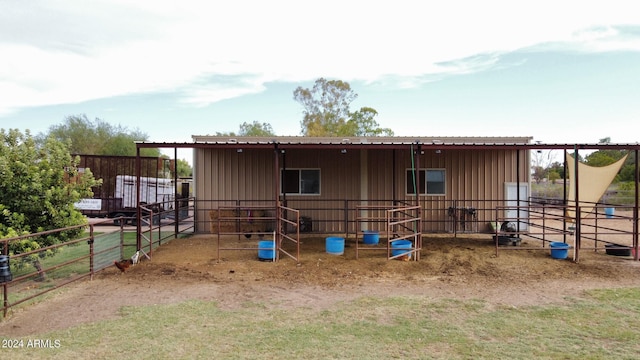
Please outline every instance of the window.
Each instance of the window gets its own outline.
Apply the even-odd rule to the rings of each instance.
[[[410,168],[406,172],[406,194],[415,194],[416,187],[420,195],[445,195],[445,183],[446,175],[444,169],[421,169],[415,173],[415,181],[417,182],[414,188],[414,173]]]
[[[281,193],[292,194],[299,194],[320,195],[320,169],[287,169],[281,171]]]

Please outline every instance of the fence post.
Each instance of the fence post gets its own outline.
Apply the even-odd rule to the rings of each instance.
[[[124,257],[124,235],[123,226],[121,223],[120,234],[120,259],[118,260],[122,260]],[[137,245],[138,244],[138,240],[136,240]]]
[[[6,317],[8,312],[9,303],[8,302],[8,283],[6,282],[4,282],[3,287],[3,317],[7,318]]]
[[[3,285],[3,316],[6,318],[8,311],[9,304],[8,299],[8,282],[4,282]],[[8,241],[4,241],[2,254],[7,255],[8,255]]]
[[[344,217],[344,231],[347,238],[349,234],[348,223],[348,214],[349,210],[348,206],[348,201],[346,198],[344,201],[344,207],[343,211]]]
[[[88,242],[89,248],[90,258],[89,256],[90,262],[90,280],[93,280],[95,271],[94,270],[94,239],[95,241],[94,234],[94,225],[90,224],[89,227],[89,238]]]
[[[581,245],[581,221],[580,223],[582,209],[578,205],[577,210],[575,216],[575,226],[576,228],[574,234],[575,234],[574,245],[574,262],[577,263],[579,262],[579,252]]]
[[[153,210],[150,209],[149,230],[149,256],[152,256],[153,246]]]

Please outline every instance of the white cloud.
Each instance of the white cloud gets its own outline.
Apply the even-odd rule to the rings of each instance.
[[[192,104],[196,106],[206,106],[213,102],[229,99],[249,94],[259,93],[265,89],[262,81],[258,80],[250,81],[247,79],[233,82],[231,86],[226,85],[227,82],[218,83],[215,78],[208,83],[187,85],[184,90],[186,94],[182,102],[188,104]]]
[[[352,80],[371,81],[397,79],[400,87],[431,80],[440,74],[476,71],[490,67],[498,54],[544,43],[577,44],[592,51],[609,51],[622,48],[640,50],[639,38],[620,36],[614,25],[637,25],[635,7],[625,1],[610,1],[603,5],[571,1],[537,1],[528,3],[509,1],[452,1],[435,3],[415,1],[374,1],[367,3],[329,0],[320,2],[278,1],[116,1],[12,2],[0,0],[9,11],[0,13],[0,59],[0,116],[20,107],[76,102],[139,92],[173,91],[183,94],[185,103],[201,106],[223,99],[261,91],[265,82],[311,80],[321,76]],[[239,81],[218,83],[217,76],[236,77]]]

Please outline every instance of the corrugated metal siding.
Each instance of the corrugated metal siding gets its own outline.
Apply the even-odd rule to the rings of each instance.
[[[195,195],[199,205],[197,216],[198,222],[197,231],[206,232],[210,230],[209,215],[209,209],[215,209],[221,206],[234,206],[237,200],[249,200],[243,205],[249,205],[252,200],[256,201],[253,205],[265,206],[270,200],[272,204],[275,197],[273,184],[274,178],[274,160],[273,151],[247,149],[240,152],[231,149],[227,150],[215,150],[195,149]]]
[[[321,184],[320,195],[286,195],[287,205],[301,210],[301,216],[311,217],[313,223],[313,230],[327,233],[344,232],[344,221],[334,221],[345,217],[345,200],[351,200],[359,198],[361,184],[360,179],[360,151],[350,151],[343,153],[336,149],[323,151],[311,150],[291,150],[286,152],[286,168],[320,168]]]
[[[274,199],[273,183],[274,177],[274,160],[272,151],[246,150],[240,153],[233,150],[216,151],[204,150],[196,150],[196,169],[196,194],[200,199],[221,200],[252,199],[259,200]]]
[[[392,200],[399,195],[394,190],[394,151],[384,151],[368,150],[367,156],[368,160],[368,199]],[[396,178],[396,189],[400,186],[404,187],[404,176],[400,179]]]
[[[364,196],[371,200],[398,200],[415,203],[415,196],[406,194],[406,170],[412,167],[409,147],[405,150],[349,150],[346,154],[336,150],[288,150],[280,162],[280,167],[295,168],[319,168],[321,172],[321,195],[286,195],[287,205],[301,210],[301,216],[307,216],[313,219],[313,230],[328,233],[345,231],[344,216],[347,211],[350,221],[355,219],[355,207],[363,198],[361,190],[365,185]],[[457,201],[459,205],[480,208],[493,208],[504,199],[504,187],[506,182],[516,182],[516,150],[449,150],[438,153],[426,150],[414,164],[422,168],[441,168],[446,170],[446,196],[420,196],[420,203],[424,209],[425,226],[423,231],[443,231],[447,218],[447,209]],[[227,200],[231,205],[237,200],[274,201],[274,152],[270,150],[247,149],[240,153],[234,150],[195,149],[196,200]],[[529,151],[522,149],[520,161],[520,182],[528,182]],[[478,222],[488,223],[494,214],[490,211],[479,212]],[[361,178],[361,159],[366,159],[366,180]],[[199,225],[198,231],[208,231],[209,225]],[[208,218],[208,212],[202,211],[197,216]],[[210,202],[210,208],[218,208],[218,203]]]
[[[447,209],[452,206],[486,209],[478,212],[479,231],[493,218],[493,212],[489,210],[503,203],[505,192],[504,187],[506,182],[516,182],[516,151],[495,150],[470,151],[458,150],[443,151],[439,153],[425,151],[414,164],[420,168],[445,169],[446,173],[445,196],[420,196],[420,204],[424,207],[423,216],[425,220],[423,232],[446,231],[445,225],[448,220]],[[406,194],[406,170],[412,168],[410,150],[395,150],[395,170],[396,180],[395,199],[391,191],[393,180],[393,155],[391,151],[379,151],[369,150],[369,199],[402,200],[411,203],[415,202],[415,196]],[[521,169],[520,182],[528,182],[529,178],[526,171],[529,158],[528,151],[522,151],[520,162]]]

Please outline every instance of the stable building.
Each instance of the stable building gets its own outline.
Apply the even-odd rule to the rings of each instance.
[[[421,232],[487,232],[496,206],[528,199],[530,176],[530,151],[523,145],[530,144],[532,137],[349,137],[345,138],[289,137],[241,137],[193,136],[195,196],[200,204],[197,216],[200,220],[208,218],[209,210],[223,206],[275,206],[279,202],[291,208],[300,209],[302,218],[307,222],[303,231],[322,233],[354,233],[365,227],[375,227],[381,224],[364,225],[357,221],[360,213],[355,213],[358,206],[392,207],[402,203],[421,206]],[[210,231],[212,225],[200,221],[196,229],[200,232]]]

